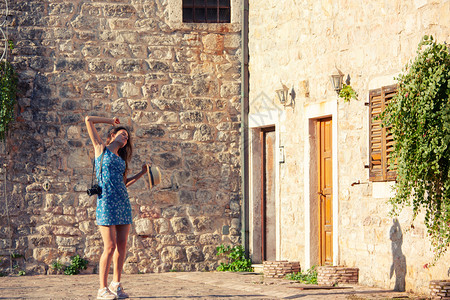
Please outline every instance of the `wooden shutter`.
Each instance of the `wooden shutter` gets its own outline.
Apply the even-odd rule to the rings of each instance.
[[[394,97],[397,91],[397,85],[393,85],[374,90],[369,92],[369,144],[369,177],[370,181],[388,181],[395,180],[396,176],[396,164],[392,160],[392,153],[394,146],[394,142],[393,137],[389,130],[389,127],[381,127],[381,120],[374,119],[384,110],[386,106]]]

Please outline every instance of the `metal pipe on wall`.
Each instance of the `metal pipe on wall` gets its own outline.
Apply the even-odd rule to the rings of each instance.
[[[249,189],[248,152],[248,123],[249,101],[249,80],[248,63],[249,59],[248,54],[248,19],[249,7],[248,0],[242,0],[242,10],[241,33],[241,94],[241,192],[242,196],[241,207],[241,243],[245,250],[246,257],[249,257],[249,226],[248,221],[249,217]]]

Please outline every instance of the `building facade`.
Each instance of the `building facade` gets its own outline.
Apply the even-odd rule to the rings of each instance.
[[[388,101],[391,94],[395,92],[396,77],[415,56],[418,44],[424,35],[432,35],[440,43],[450,40],[450,2],[429,0],[409,1],[251,1],[249,5],[249,125],[249,247],[254,263],[266,260],[283,260],[300,261],[303,271],[314,265],[340,265],[359,268],[359,282],[366,285],[428,293],[428,282],[433,279],[448,279],[449,255],[444,256],[433,268],[423,268],[433,256],[421,216],[411,226],[412,214],[405,209],[397,218],[389,217],[390,206],[387,202],[392,192],[393,181],[392,174],[382,173],[376,153],[376,141],[370,139],[376,132],[371,116],[375,101]],[[339,98],[331,83],[330,76],[340,72],[357,93],[357,98],[346,102]],[[285,91],[286,101],[282,102],[278,96],[279,90]]]
[[[424,0],[367,2],[322,0],[248,1],[248,11],[242,0],[229,0],[228,11],[216,14],[222,23],[191,23],[198,17],[187,1],[170,0],[70,1],[16,1],[9,5],[8,32],[15,45],[10,58],[18,72],[20,80],[17,118],[11,130],[6,147],[2,145],[2,186],[0,200],[4,208],[0,222],[0,254],[5,258],[13,251],[18,268],[30,273],[46,273],[53,262],[68,263],[72,255],[78,254],[92,262],[88,271],[94,272],[103,247],[95,223],[95,199],[84,192],[90,186],[93,154],[83,120],[85,115],[117,116],[133,131],[135,150],[131,168],[136,173],[143,163],[150,160],[162,169],[163,183],[150,191],[143,179],[129,189],[134,217],[125,269],[129,273],[177,270],[212,270],[217,266],[216,247],[221,244],[246,244],[254,263],[266,260],[299,260],[303,271],[314,265],[341,265],[360,268],[359,282],[367,285],[426,293],[429,280],[447,278],[449,255],[442,258],[434,268],[422,268],[433,258],[420,215],[411,228],[411,213],[405,210],[396,218],[389,217],[392,176],[379,169],[374,151],[371,101],[386,101],[395,90],[395,78],[414,56],[420,39],[427,34],[442,42],[450,39],[450,1]],[[329,78],[338,71],[357,93],[357,98],[345,102],[337,96]],[[2,258],[1,269],[8,269],[8,260]],[[249,82],[245,81],[247,49]]]

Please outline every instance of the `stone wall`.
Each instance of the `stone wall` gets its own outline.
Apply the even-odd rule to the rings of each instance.
[[[138,173],[143,163],[151,161],[161,168],[163,180],[159,186],[150,191],[145,178],[129,188],[134,223],[129,237],[129,250],[124,268],[129,273],[177,270],[212,270],[218,265],[214,249],[221,244],[236,244],[240,242],[240,34],[240,1],[234,1],[232,24],[181,24],[181,14],[172,13],[181,11],[181,1],[136,0],[86,1],[33,0],[9,2],[9,36],[16,45],[11,57],[20,77],[20,93],[18,101],[17,121],[12,127],[7,147],[8,154],[1,157],[8,167],[1,169],[1,193],[0,248],[2,257],[1,272],[7,271],[11,229],[12,253],[24,255],[18,268],[30,273],[45,273],[49,265],[57,259],[67,264],[72,255],[77,254],[90,261],[90,270],[94,272],[102,250],[102,242],[95,223],[96,198],[86,196],[86,189],[90,186],[93,152],[84,122],[85,115],[118,116],[123,124],[131,128],[134,147],[130,173]],[[3,174],[7,174],[6,190],[10,225],[6,216]],[[98,125],[101,135],[105,135],[109,125]]]
[[[333,212],[337,223],[333,232],[338,238],[334,252],[336,259],[335,264],[359,268],[359,283],[387,288],[400,288],[427,293],[429,279],[447,279],[449,255],[442,258],[437,266],[427,269],[422,268],[432,257],[426,231],[420,216],[411,228],[411,215],[407,210],[399,216],[398,223],[388,216],[390,208],[388,204],[390,183],[369,183],[368,165],[368,110],[364,103],[368,101],[368,90],[395,83],[394,78],[415,55],[418,43],[425,34],[432,35],[440,42],[450,41],[450,2],[433,0],[360,2],[348,0],[340,1],[274,1],[251,0],[249,11],[250,91],[250,113],[256,115],[270,109],[278,111],[279,116],[275,125],[279,130],[279,144],[285,148],[285,163],[281,163],[278,176],[279,188],[279,242],[277,260],[301,261],[302,270],[313,264],[317,249],[304,237],[308,234],[317,237],[317,229],[310,226],[318,211],[304,209],[312,198],[304,194],[312,187],[305,184],[315,175],[309,168],[314,157],[308,155],[305,147],[312,137],[308,127],[308,119],[331,115],[324,109],[328,104],[337,109],[333,112],[333,122],[337,122],[337,157],[332,157],[337,161],[338,171],[334,188],[337,192],[337,209]],[[345,103],[338,98],[329,80],[336,65],[345,75],[344,80],[349,75],[351,84],[358,94],[358,99]],[[283,107],[277,99],[275,90],[282,88],[282,83],[296,92],[295,107]]]

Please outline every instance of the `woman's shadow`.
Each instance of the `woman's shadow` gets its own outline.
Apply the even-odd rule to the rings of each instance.
[[[395,272],[396,279],[394,289],[396,291],[405,291],[406,262],[406,258],[402,251],[401,247],[403,242],[403,236],[401,228],[398,219],[393,219],[393,224],[391,228],[390,227],[389,237],[392,242],[391,246],[392,252],[393,262],[390,269],[390,279]]]

